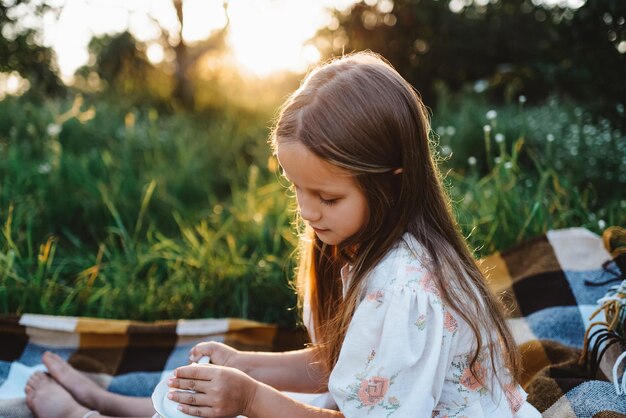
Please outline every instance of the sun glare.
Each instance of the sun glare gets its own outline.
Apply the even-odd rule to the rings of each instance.
[[[319,27],[328,24],[330,18],[326,9],[332,6],[343,8],[355,0],[228,0],[229,31],[227,41],[235,60],[244,73],[262,77],[281,70],[302,71],[309,65],[319,60],[320,55],[316,48],[305,43]],[[44,42],[55,49],[63,78],[69,81],[74,71],[87,62],[88,57],[86,49],[91,36],[119,32],[128,28],[138,39],[149,43],[148,58],[155,63],[163,59],[163,50],[150,42],[160,35],[159,25],[171,33],[176,33],[178,25],[171,0],[134,0],[130,2],[122,0],[57,0],[65,5],[59,18],[44,17]],[[224,27],[227,21],[222,0],[183,0],[184,20],[183,38],[190,43],[205,39],[214,31]]]
[[[303,45],[328,18],[321,7],[314,7],[316,2],[281,0],[250,2],[245,1],[232,1],[229,11],[231,18],[231,25],[229,41],[234,56],[246,70],[258,76],[263,76],[279,70],[303,71],[310,64],[320,59],[320,53],[312,46]]]

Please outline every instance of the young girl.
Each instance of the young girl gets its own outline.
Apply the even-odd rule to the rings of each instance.
[[[299,300],[313,344],[306,349],[284,353],[239,352],[220,343],[201,343],[192,349],[191,361],[209,355],[212,365],[190,365],[177,369],[169,387],[197,391],[192,394],[174,390],[169,395],[185,414],[207,417],[228,417],[240,414],[252,417],[539,417],[515,379],[520,369],[516,347],[499,307],[458,230],[429,149],[429,123],[426,109],[415,90],[381,57],[372,53],[356,53],[332,60],[312,71],[283,106],[272,135],[272,145],[285,176],[294,186],[302,225],[298,277]],[[327,398],[310,407],[281,392],[329,392]]]

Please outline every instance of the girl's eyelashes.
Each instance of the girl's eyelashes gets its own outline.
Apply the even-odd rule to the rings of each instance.
[[[317,196],[321,204],[328,206],[332,206],[338,202],[340,198],[338,197],[330,198],[326,198],[322,197],[318,192]],[[291,186],[296,193],[296,195],[300,194],[302,192],[300,188],[294,184],[292,183],[291,182]]]
[[[329,199],[325,199],[320,196],[319,198],[321,203],[324,205],[331,206],[337,203],[338,199],[338,198]]]

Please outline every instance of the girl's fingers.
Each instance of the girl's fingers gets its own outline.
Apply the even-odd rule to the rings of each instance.
[[[180,404],[178,408],[181,412],[192,416],[209,417],[216,417],[212,408],[208,407],[189,406],[184,404]]]
[[[209,364],[204,365],[190,365],[177,368],[174,372],[176,378],[188,379],[205,380],[212,380],[214,367],[216,367]]]
[[[185,379],[176,378],[168,380],[168,387],[175,388],[183,390],[190,390],[198,392],[206,393],[205,390],[206,390],[204,382],[199,380],[191,379]]]
[[[195,362],[199,361],[200,358],[204,356],[211,356],[213,352],[213,342],[204,342],[195,345],[190,351],[190,355],[189,357],[190,361]]]
[[[179,391],[172,391],[168,393],[167,397],[172,400],[176,402],[181,404],[185,404],[191,406],[209,406],[210,402],[209,397],[202,393],[197,392],[195,393]]]

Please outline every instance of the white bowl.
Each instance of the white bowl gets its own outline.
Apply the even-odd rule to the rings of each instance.
[[[170,378],[174,377],[174,374],[172,373],[158,383],[151,397],[154,409],[157,412],[153,418],[193,418],[193,416],[186,414],[176,408],[180,405],[176,402],[167,398],[167,394],[171,391],[194,393],[196,391],[189,390],[175,389],[168,387],[167,382]],[[197,364],[207,364],[211,361],[208,356],[203,356],[198,362]]]

